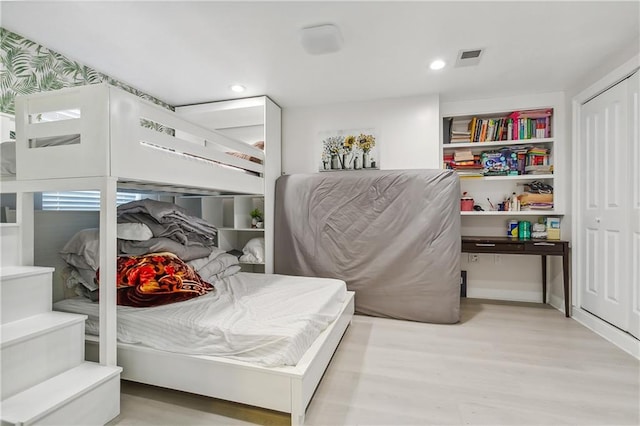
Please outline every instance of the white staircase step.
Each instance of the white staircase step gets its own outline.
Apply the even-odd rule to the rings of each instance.
[[[15,223],[0,223],[0,265],[5,266],[19,264],[19,243],[18,245],[19,237],[19,226]]]
[[[0,326],[0,349],[1,353],[0,372],[2,379],[1,398],[5,399],[41,382],[79,365],[84,361],[84,328],[86,316],[59,312],[48,312]]]
[[[55,268],[45,267],[23,266],[1,266],[0,271],[0,301],[1,305],[0,324],[4,324],[23,319],[38,314],[51,311],[52,289],[52,274]]]
[[[85,362],[80,365],[26,390],[1,402],[1,417],[2,425],[30,425],[34,424],[49,425],[103,425],[119,414],[120,408],[120,376],[121,368],[114,366],[103,366],[90,362]]]

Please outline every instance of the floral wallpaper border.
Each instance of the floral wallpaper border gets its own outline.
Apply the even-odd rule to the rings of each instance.
[[[162,101],[80,63],[23,37],[4,28],[0,27],[0,112],[15,114],[15,95],[29,94],[60,89],[68,87],[102,83],[108,83],[118,87],[128,92],[171,110],[175,110],[172,106]]]

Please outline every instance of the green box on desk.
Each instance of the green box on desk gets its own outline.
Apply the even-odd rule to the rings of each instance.
[[[546,221],[547,239],[554,240],[560,240],[560,218],[549,217]]]

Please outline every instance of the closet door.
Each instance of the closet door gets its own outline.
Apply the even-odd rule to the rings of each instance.
[[[629,142],[630,152],[628,164],[630,168],[630,186],[629,197],[631,205],[630,212],[631,254],[631,275],[630,283],[632,287],[630,301],[630,310],[629,332],[637,338],[640,338],[640,72],[636,72],[628,81],[629,89],[628,107],[629,111]]]
[[[631,284],[630,267],[629,218],[629,155],[627,135],[627,79],[584,104],[581,113],[581,148],[578,154],[580,159],[578,170],[579,188],[579,228],[581,248],[577,264],[580,269],[579,282],[582,308],[624,330],[629,327],[629,303]]]

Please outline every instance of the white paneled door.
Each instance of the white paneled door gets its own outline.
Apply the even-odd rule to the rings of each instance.
[[[631,217],[630,221],[631,243],[631,282],[632,288],[630,297],[631,307],[629,326],[628,332],[640,339],[640,72],[636,72],[628,81],[629,89],[628,101],[629,117],[628,135],[630,142],[630,160],[628,164],[630,168],[630,189]]]
[[[623,330],[628,330],[630,318],[629,306],[631,283],[630,204],[630,145],[628,135],[628,78],[582,105],[580,129],[581,138],[577,176],[579,180],[579,242],[580,246],[578,263],[581,307],[586,310]]]

